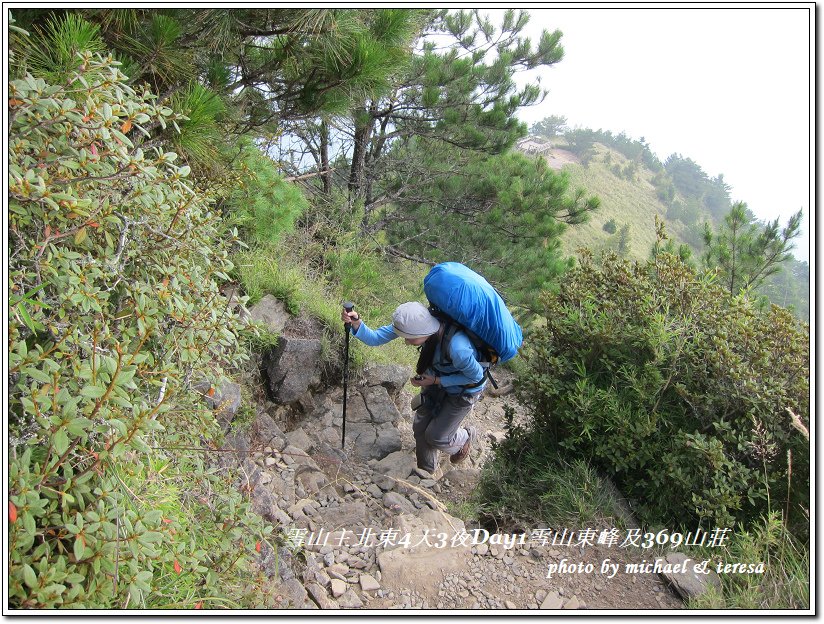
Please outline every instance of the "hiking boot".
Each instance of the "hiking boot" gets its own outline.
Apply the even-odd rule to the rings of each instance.
[[[457,464],[465,460],[469,456],[472,443],[477,439],[477,431],[475,427],[471,425],[467,425],[465,428],[469,436],[467,440],[460,450],[454,454],[450,456],[450,462],[453,464]]]

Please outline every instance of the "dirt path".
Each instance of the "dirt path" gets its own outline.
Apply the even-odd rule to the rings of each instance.
[[[542,538],[530,540],[533,535],[527,535],[527,544],[509,549],[499,546],[480,545],[472,548],[465,569],[456,571],[416,570],[431,580],[415,592],[407,584],[385,585],[382,597],[369,603],[369,608],[498,609],[623,609],[634,610],[683,608],[683,603],[656,574],[626,574],[625,565],[653,559],[649,552],[636,550],[595,544],[586,546],[541,544]],[[504,438],[504,406],[510,406],[515,412],[514,424],[525,423],[526,415],[512,395],[493,397],[488,394],[477,405],[468,422],[479,429],[479,444],[468,460],[469,465],[451,474],[447,458],[442,456],[439,500],[455,509],[470,496],[484,463],[492,457],[492,440]],[[550,564],[592,566],[593,573],[579,572],[558,573],[547,579]],[[605,560],[618,565],[621,571],[609,578],[600,571]],[[403,448],[415,448],[411,432],[402,429]],[[509,381],[503,374],[498,384],[503,389]],[[524,532],[533,533],[542,527],[523,527]],[[478,525],[467,525],[470,533]],[[458,473],[464,480],[456,482]]]
[[[492,457],[491,441],[504,435],[504,408],[507,404],[515,410],[515,422],[523,422],[526,417],[512,395],[496,397],[488,395],[476,405],[468,421],[479,429],[479,441],[466,463],[452,467],[446,455],[434,475],[416,469],[408,392],[386,395],[379,385],[354,390],[377,401],[376,389],[387,397],[393,396],[400,411],[394,412],[400,448],[380,459],[360,459],[350,450],[346,455],[339,450],[342,392],[339,389],[314,397],[314,409],[304,406],[303,415],[280,418],[285,412],[280,407],[258,416],[250,446],[261,449],[246,466],[257,510],[292,535],[300,531],[304,537],[325,532],[331,539],[312,544],[300,542],[292,556],[264,552],[263,565],[270,577],[280,581],[277,602],[287,608],[322,608],[322,609],[681,609],[682,603],[657,575],[624,573],[625,565],[654,559],[653,553],[641,549],[597,544],[597,533],[590,534],[582,547],[579,537],[560,541],[542,526],[505,529],[508,534],[461,519],[462,504],[476,487],[484,464]],[[618,572],[609,578],[601,572],[604,560],[617,565]],[[369,408],[375,417],[374,403]]]

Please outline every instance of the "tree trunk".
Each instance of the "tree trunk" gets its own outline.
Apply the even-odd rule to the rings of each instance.
[[[326,120],[321,121],[320,134],[320,163],[322,174],[322,185],[323,193],[327,195],[331,194],[332,186],[332,173],[329,166],[329,128]]]
[[[355,122],[354,144],[348,189],[350,206],[363,197],[365,192],[365,163],[372,132],[372,118],[369,110],[363,108],[356,111],[354,116]]]

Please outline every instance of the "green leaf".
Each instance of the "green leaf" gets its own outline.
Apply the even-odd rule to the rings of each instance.
[[[38,587],[37,576],[31,566],[27,564],[23,564],[23,578],[26,585],[31,589],[35,589]]]
[[[44,372],[38,369],[31,367],[24,367],[21,372],[22,372],[30,377],[35,380],[42,383],[50,383],[52,380],[50,376]]]
[[[56,431],[52,437],[52,445],[56,453],[61,456],[68,450],[69,442],[67,432],[65,428],[61,427]]]
[[[115,429],[120,436],[126,436],[128,432],[126,425],[121,420],[117,419],[110,419],[106,421],[108,425]]]
[[[88,432],[87,428],[91,428],[92,421],[86,418],[75,418],[67,424],[67,429],[69,433],[77,437],[79,437],[87,434]]]
[[[106,389],[100,386],[86,386],[81,390],[80,394],[85,397],[94,399],[102,397],[105,393]]]
[[[73,551],[75,558],[79,561],[83,559],[83,555],[85,550],[85,545],[84,545],[82,536],[78,535],[75,539],[73,547]]]

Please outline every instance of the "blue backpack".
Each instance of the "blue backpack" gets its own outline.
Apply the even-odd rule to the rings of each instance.
[[[446,262],[434,266],[424,279],[424,292],[430,304],[430,311],[433,315],[446,321],[449,326],[444,333],[445,346],[441,348],[448,360],[448,342],[458,329],[463,330],[480,353],[485,369],[498,362],[505,362],[515,357],[523,341],[522,330],[511,314],[501,296],[483,277],[462,264],[455,262]]]

